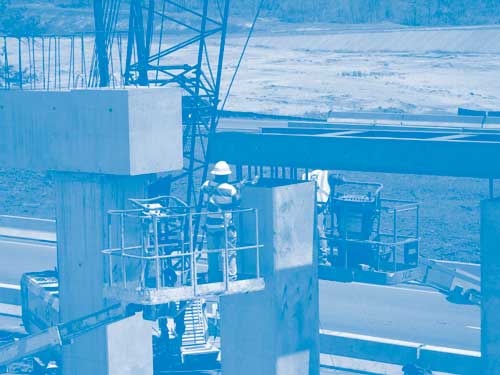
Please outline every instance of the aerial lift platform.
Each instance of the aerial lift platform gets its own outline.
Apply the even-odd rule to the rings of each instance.
[[[325,278],[342,281],[358,281],[381,284],[394,284],[422,278],[419,266],[419,204],[415,202],[381,198],[382,184],[377,183],[344,181],[334,186],[324,209],[325,215],[325,236],[321,239],[328,244],[328,260],[331,265],[320,265],[320,275]]]
[[[206,324],[201,316],[202,304],[200,298],[264,290],[264,281],[259,271],[260,246],[257,232],[250,243],[238,244],[232,251],[255,257],[255,272],[247,271],[234,280],[228,278],[228,248],[209,250],[219,253],[222,260],[222,282],[209,282],[207,276],[207,252],[203,230],[206,213],[195,212],[179,199],[168,195],[151,199],[132,199],[133,210],[109,210],[108,231],[108,248],[102,251],[107,269],[104,292],[110,303],[106,308],[74,320],[51,326],[57,321],[57,307],[50,303],[38,306],[45,311],[55,311],[47,316],[45,325],[49,327],[38,332],[14,342],[0,347],[0,367],[43,351],[71,343],[75,338],[95,329],[130,317],[141,312],[146,320],[164,319],[182,310],[185,324],[186,319],[194,325],[189,333],[181,338],[180,353],[182,364],[199,357],[215,359],[220,351],[207,342],[206,329],[197,329],[196,324]],[[31,274],[29,283],[25,283],[25,293],[32,292],[38,276],[38,286],[44,290],[43,299],[57,299],[57,279],[55,274],[38,275]],[[251,227],[258,231],[257,209],[240,209],[231,211],[236,223],[255,221]]]
[[[180,301],[209,296],[256,291],[264,289],[264,281],[260,274],[258,261],[253,273],[245,275],[238,275],[238,280],[230,280],[226,271],[228,267],[228,248],[207,250],[204,235],[206,212],[196,212],[177,198],[166,196],[151,199],[131,200],[138,208],[127,210],[110,210],[108,224],[111,231],[118,235],[109,237],[109,248],[103,251],[108,272],[104,290],[106,297],[134,304],[146,306],[160,305],[169,301]],[[223,279],[217,282],[208,282],[207,271],[207,252],[217,253],[223,260]],[[230,211],[237,222],[247,222],[251,219],[256,225],[251,228],[258,228],[257,209],[243,208]],[[261,247],[257,232],[252,243],[240,244],[233,250],[240,254],[244,252],[258,259]]]

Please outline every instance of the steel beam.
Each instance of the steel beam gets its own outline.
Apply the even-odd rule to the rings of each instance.
[[[366,130],[352,131],[324,129],[267,129],[265,133],[220,132],[213,137],[209,152],[209,161],[226,160],[233,164],[239,165],[347,170],[378,172],[484,178],[500,178],[500,133],[496,132],[466,133],[451,129],[447,131],[404,131]]]

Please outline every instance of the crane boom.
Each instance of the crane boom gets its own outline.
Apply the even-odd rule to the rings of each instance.
[[[5,366],[17,360],[57,346],[62,346],[71,343],[73,339],[99,327],[105,326],[135,315],[137,309],[134,310],[131,305],[115,304],[99,311],[77,319],[51,327],[39,333],[28,336],[7,345],[0,346],[0,366]]]

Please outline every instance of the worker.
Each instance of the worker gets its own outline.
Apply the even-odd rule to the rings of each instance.
[[[330,188],[327,170],[312,170],[314,171],[302,175],[302,180],[315,181],[316,185],[316,198],[317,232],[319,244],[319,263],[329,265],[329,255],[328,242],[326,238],[325,227],[326,224],[325,219],[325,213],[330,194]]]
[[[327,225],[326,219],[327,219],[326,213],[328,212],[330,197],[334,192],[336,186],[343,184],[345,180],[344,176],[337,174],[331,174],[326,170],[318,170],[320,169],[302,175],[302,180],[315,181],[316,185],[317,232],[319,244],[319,263],[325,265],[331,265],[331,260],[329,250],[328,241],[326,237],[327,234],[325,229]],[[332,229],[335,227],[335,218],[332,214],[330,225]]]
[[[236,209],[240,203],[240,197],[239,184],[235,185],[229,183],[229,178],[232,172],[226,161],[218,161],[210,172],[214,178],[203,183],[201,190],[203,194],[203,201],[207,208],[206,225],[206,232],[208,255],[208,282],[217,282],[222,281],[222,271],[224,268],[222,262],[225,262],[225,250],[227,246],[227,270],[228,278],[231,282],[237,280],[237,263],[236,258],[237,232],[233,220],[232,210]]]

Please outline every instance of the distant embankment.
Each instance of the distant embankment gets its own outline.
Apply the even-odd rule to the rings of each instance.
[[[271,36],[256,36],[253,41],[253,45],[295,49],[305,49],[341,52],[409,52],[420,53],[435,52],[472,53],[500,53],[500,26],[457,27],[447,28],[416,28],[384,29],[382,24],[379,28],[374,28],[368,31],[364,30],[344,30],[340,32],[331,30],[320,33],[286,36],[281,34],[278,38]]]

